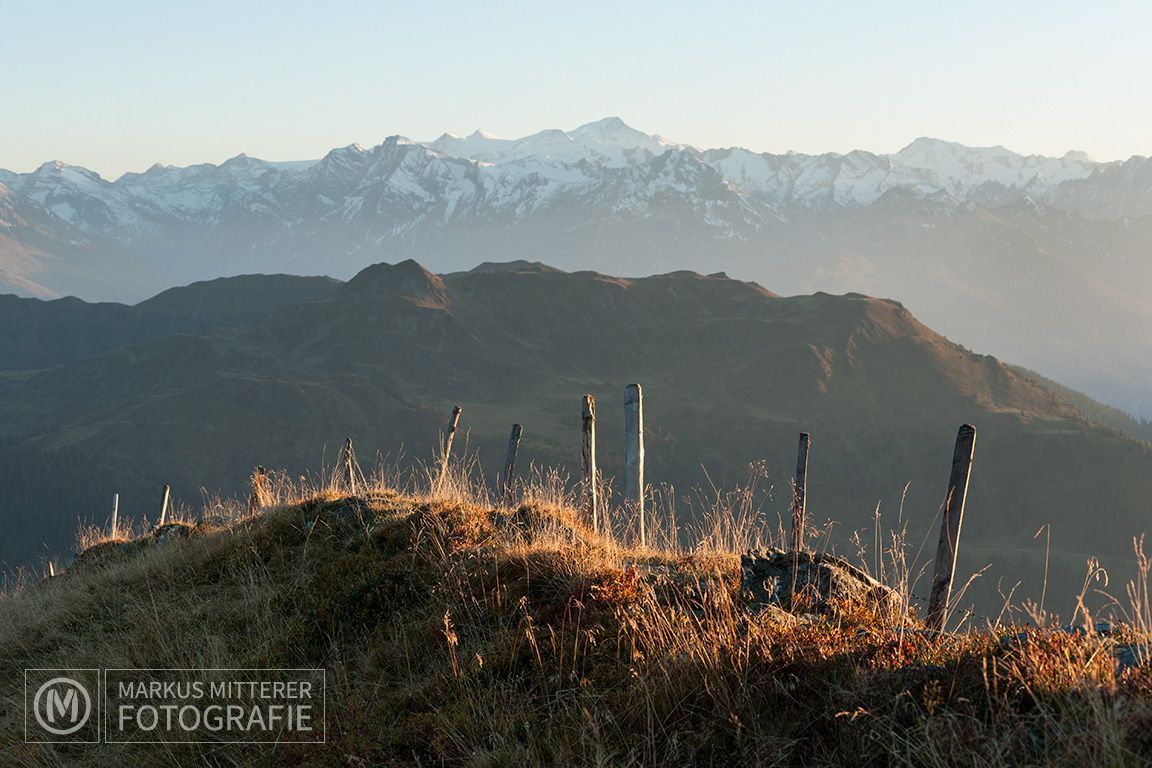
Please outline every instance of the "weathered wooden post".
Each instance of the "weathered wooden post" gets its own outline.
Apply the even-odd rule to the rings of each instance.
[[[951,586],[955,571],[956,555],[960,534],[975,445],[975,427],[966,423],[960,427],[957,435],[948,490],[945,502],[926,623],[929,629],[942,631],[946,624],[949,605]]]
[[[799,439],[796,473],[793,486],[792,515],[792,552],[800,552],[804,550],[805,544],[806,516],[806,492],[807,466],[810,447],[810,435],[806,432],[801,432]]]
[[[645,513],[644,456],[644,437],[642,392],[640,384],[631,384],[626,387],[625,396],[625,493],[626,503],[639,517],[639,534],[641,547],[646,545]]]
[[[582,402],[582,426],[581,459],[583,503],[595,532],[599,532],[599,500],[595,445],[595,401],[593,395],[584,395]]]
[[[347,437],[342,450],[342,468],[345,482],[349,493],[353,496],[357,495],[357,489],[354,452],[352,441],[350,437]]]
[[[110,537],[114,539],[118,536],[118,504],[119,498],[118,493],[114,493],[114,501],[110,524]]]
[[[170,486],[165,484],[163,491],[162,505],[159,518],[158,527],[164,526],[167,520],[167,514],[170,496]]]
[[[259,512],[265,504],[265,468],[262,466],[257,466],[250,479],[251,485],[251,491],[248,504],[248,512],[250,515]]]
[[[53,560],[49,559],[46,564],[47,570],[47,574],[49,578],[54,578],[56,574],[54,565]]]
[[[503,478],[503,502],[505,505],[509,503],[511,496],[516,457],[523,431],[521,424],[514,424],[512,427],[508,444],[505,468]]]
[[[460,406],[455,406],[452,411],[444,437],[443,442],[441,460],[440,481],[443,482],[447,474],[449,463],[453,439],[458,426],[459,421],[462,410]]]

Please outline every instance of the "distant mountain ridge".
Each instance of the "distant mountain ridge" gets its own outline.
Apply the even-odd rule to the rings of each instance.
[[[1087,179],[1100,172],[1145,165],[1139,157],[1123,163],[1096,163],[1083,153],[1071,151],[1060,158],[1018,154],[1001,146],[978,148],[922,136],[892,156],[858,150],[845,154],[759,153],[737,147],[701,149],[638,131],[614,116],[567,131],[551,129],[517,139],[504,139],[479,130],[464,138],[447,133],[426,143],[395,135],[370,150],[356,145],[333,150],[320,160],[274,163],[240,154],[218,166],[207,164],[185,167],[155,165],[142,173],[127,173],[111,183],[84,168],[53,161],[26,175],[0,170],[0,181],[14,194],[43,206],[65,221],[84,230],[103,231],[107,228],[140,232],[162,223],[165,216],[186,220],[209,220],[229,205],[246,204],[257,208],[304,185],[341,180],[360,186],[400,170],[408,152],[417,154],[421,167],[439,161],[470,160],[478,164],[475,178],[488,183],[488,200],[527,199],[515,193],[527,179],[537,205],[568,187],[596,181],[592,169],[632,168],[669,153],[692,157],[716,170],[728,185],[777,209],[791,206],[868,205],[893,188],[928,197],[946,196],[961,202],[1011,190],[1039,201],[1071,204],[1076,194],[1056,192],[1064,182]],[[330,198],[332,207],[347,216],[351,207]],[[267,206],[266,213],[277,215],[277,206]]]
[[[11,371],[50,368],[116,348],[176,334],[200,334],[229,329],[244,329],[261,324],[275,311],[284,307],[324,298],[342,283],[330,278],[309,278],[281,275],[261,275],[223,278],[170,289],[134,306],[112,303],[89,304],[73,297],[45,301],[0,294],[0,371]]]
[[[1152,337],[1139,330],[1152,324],[1152,166],[1145,157],[1101,164],[1076,151],[1055,159],[920,137],[891,156],[861,151],[815,155],[757,153],[738,148],[699,149],[632,128],[616,117],[567,130],[546,130],[516,140],[482,132],[420,142],[393,135],[375,147],[343,146],[314,161],[268,162],[241,154],[219,165],[159,166],[108,181],[85,169],[53,161],[26,175],[0,171],[0,291],[45,298],[71,294],[98,300],[136,301],[166,286],[227,275],[258,273],[328,274],[345,280],[370,263],[413,258],[441,273],[467,269],[479,262],[543,261],[562,269],[643,275],[687,269],[759,281],[778,293],[849,292],[895,297],[950,338],[1022,364],[1137,415],[1152,417]]]

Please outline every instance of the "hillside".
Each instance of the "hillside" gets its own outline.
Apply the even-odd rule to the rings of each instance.
[[[1137,419],[1121,410],[1096,401],[1079,392],[1028,369],[1018,366],[1009,366],[1015,371],[1028,380],[1035,381],[1067,401],[1082,413],[1098,424],[1113,427],[1123,433],[1147,441],[1152,441],[1152,422],[1145,419]]]
[[[797,431],[811,431],[814,442],[809,503],[815,521],[834,521],[831,537],[844,546],[853,531],[875,529],[874,511],[880,502],[882,531],[907,523],[913,541],[929,534],[942,497],[957,424],[977,423],[980,439],[962,555],[969,571],[991,562],[997,575],[1026,581],[1021,596],[1039,591],[1045,553],[1032,536],[1042,524],[1052,524],[1052,581],[1069,591],[1082,580],[1087,554],[1104,556],[1119,569],[1130,560],[1130,537],[1146,529],[1146,500],[1152,492],[1152,447],[1089,421],[1066,401],[989,357],[973,354],[929,330],[898,303],[851,294],[780,297],[752,283],[686,272],[628,280],[587,272],[569,274],[531,264],[438,276],[409,262],[374,265],[319,300],[283,307],[256,327],[211,336],[179,335],[114,349],[51,369],[0,374],[0,480],[6,488],[3,515],[11,523],[2,558],[12,565],[67,548],[78,521],[105,521],[113,491],[120,493],[123,514],[154,517],[162,485],[171,484],[177,503],[196,506],[205,493],[238,494],[255,464],[284,469],[292,478],[335,460],[336,448],[350,435],[368,464],[373,456],[398,469],[430,456],[451,405],[463,406],[464,448],[479,459],[478,472],[490,483],[501,465],[509,427],[515,421],[526,427],[520,466],[555,467],[573,477],[579,470],[579,397],[590,392],[599,399],[601,468],[609,478],[621,471],[623,387],[636,380],[645,386],[649,483],[675,501],[683,525],[700,517],[694,489],[729,488],[748,479],[751,464],[774,489],[760,513],[772,520],[786,511]],[[980,605],[998,604],[996,578],[988,577]]]
[[[79,232],[77,228],[37,203],[15,194],[4,182],[12,179],[0,170],[0,292],[47,299],[75,295],[94,301],[135,301],[170,284],[172,280],[145,258],[127,253],[121,246],[97,234]]]
[[[456,474],[440,488],[374,486],[353,497],[336,484],[318,490],[282,483],[282,495],[252,515],[240,503],[205,509],[205,520],[114,541],[97,541],[61,575],[0,596],[0,655],[8,668],[196,669],[200,668],[324,669],[323,744],[226,744],[241,733],[194,732],[207,743],[25,744],[23,680],[13,674],[0,679],[0,760],[5,766],[208,765],[226,766],[467,764],[472,765],[769,765],[893,766],[1140,765],[1152,757],[1146,726],[1152,694],[1145,651],[1146,628],[1113,626],[1104,634],[997,625],[960,634],[927,633],[914,615],[883,616],[863,602],[840,601],[814,614],[759,602],[743,586],[739,557],[720,547],[667,550],[593,534],[566,503],[544,486],[528,486],[513,507],[498,508],[464,491]],[[130,728],[106,732],[110,741],[158,737]]]
[[[13,371],[54,367],[119,347],[178,334],[201,334],[221,330],[245,328],[261,324],[278,308],[322,298],[336,289],[340,282],[327,278],[313,278],[284,275],[251,275],[213,280],[170,289],[134,306],[111,303],[90,304],[74,297],[45,301],[20,298],[14,295],[0,295],[0,369]]]

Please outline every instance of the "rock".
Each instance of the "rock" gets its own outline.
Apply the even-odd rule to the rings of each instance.
[[[846,606],[860,606],[876,614],[877,619],[897,623],[905,614],[903,602],[897,593],[842,559],[831,555],[808,553],[791,553],[778,550],[749,551],[741,557],[741,590],[754,602],[777,606],[794,614],[801,613],[840,614]],[[793,586],[793,571],[797,577]]]
[[[170,523],[153,529],[152,536],[154,543],[161,544],[176,540],[186,539],[190,537],[194,530],[192,526],[182,523]]]
[[[132,540],[108,540],[97,543],[77,554],[67,572],[73,572],[77,569],[109,564],[120,561],[141,551],[149,542],[145,539],[136,539]]]
[[[204,528],[209,529],[224,527],[239,519],[237,516],[225,513],[214,513],[210,514],[206,514],[201,517],[199,525]]]

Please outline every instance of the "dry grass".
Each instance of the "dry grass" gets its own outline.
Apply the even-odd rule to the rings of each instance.
[[[939,636],[921,631],[915,618],[891,627],[861,606],[844,605],[831,616],[811,621],[751,606],[740,591],[737,551],[780,543],[782,524],[762,518],[760,500],[767,491],[755,472],[745,488],[682,499],[667,491],[653,505],[648,546],[638,547],[636,520],[616,512],[602,535],[590,531],[564,477],[533,469],[505,507],[465,464],[402,477],[392,470],[353,474],[358,494],[350,496],[346,471],[325,472],[310,480],[269,472],[256,510],[244,500],[207,499],[202,513],[177,520],[192,527],[191,537],[153,545],[142,524],[114,542],[89,531],[86,551],[64,575],[0,596],[0,651],[5,667],[323,667],[329,671],[328,744],[275,749],[222,745],[61,747],[24,745],[21,676],[0,679],[0,766],[81,765],[673,765],[706,764],[899,766],[1142,765],[1152,758],[1152,666],[1118,672],[1110,647],[1149,631],[1148,560],[1130,591],[1130,624],[1117,637],[1003,626]],[[917,579],[916,557],[900,530],[882,546],[878,525],[871,554],[862,546],[859,559],[907,595]],[[695,505],[696,527],[678,526],[676,505]]]

